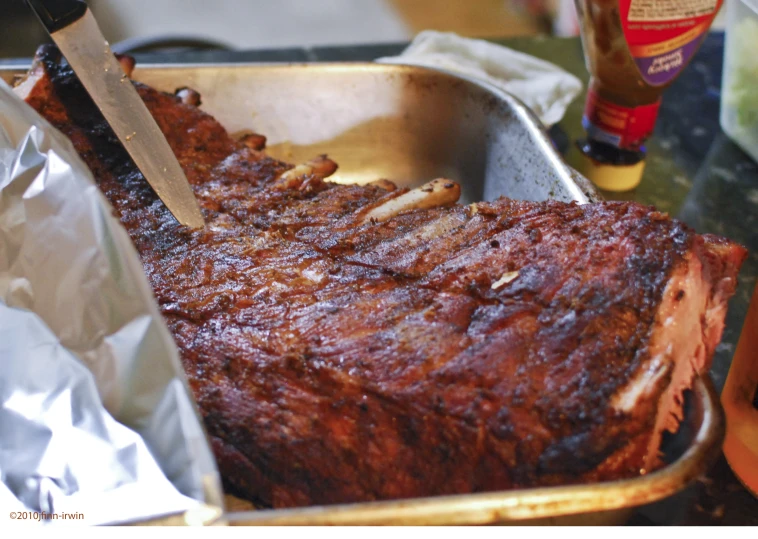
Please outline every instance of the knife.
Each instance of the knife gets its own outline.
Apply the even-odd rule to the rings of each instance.
[[[111,50],[87,4],[81,0],[26,0],[34,11],[137,166],[158,196],[181,224],[193,228],[204,227],[204,220],[191,187],[165,137]]]

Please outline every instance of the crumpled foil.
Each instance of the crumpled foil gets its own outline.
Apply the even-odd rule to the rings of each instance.
[[[222,493],[215,462],[186,382],[175,346],[162,319],[134,247],[70,142],[23,102],[0,79],[0,365],[0,519],[19,522],[100,524],[142,520],[190,510],[204,504],[221,507]]]

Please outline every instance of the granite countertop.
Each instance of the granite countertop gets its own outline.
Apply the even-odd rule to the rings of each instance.
[[[647,164],[641,185],[630,193],[605,193],[606,199],[633,200],[654,205],[691,225],[699,232],[723,235],[745,245],[750,253],[741,273],[738,291],[730,303],[724,337],[717,349],[711,373],[717,392],[722,389],[758,275],[758,166],[727,137],[719,127],[719,107],[724,33],[711,32],[692,62],[665,93],[653,139],[649,140]],[[722,456],[706,477],[700,478],[692,488],[663,502],[643,508],[634,515],[630,524],[693,524],[758,525],[758,502],[736,479]],[[180,53],[152,53],[135,55],[138,61],[157,63],[370,61],[381,56],[395,55],[405,48],[402,44],[346,47],[303,48],[260,51],[199,51]],[[556,63],[587,82],[580,41],[576,39],[544,38],[518,38],[501,41],[504,45]],[[581,95],[569,108],[563,121],[551,130],[551,136],[569,164],[575,160],[577,151],[573,142],[582,135],[581,120],[585,96]],[[28,65],[30,60],[0,61],[4,64]]]

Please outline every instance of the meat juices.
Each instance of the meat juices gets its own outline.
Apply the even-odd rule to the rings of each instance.
[[[690,385],[693,373],[706,371],[721,334],[727,300],[734,291],[744,249],[726,240],[700,235],[655,209],[626,201],[581,206],[551,201],[538,203],[506,199],[460,207],[445,192],[459,187],[444,180],[410,193],[385,181],[365,186],[332,184],[323,180],[335,167],[324,157],[295,169],[228,135],[218,123],[187,100],[135,84],[178,157],[197,196],[208,225],[202,232],[181,228],[151,190],[55,48],[42,47],[29,79],[19,87],[28,103],[71,139],[136,245],[159,306],[177,344],[229,492],[277,508],[599,481],[636,476],[657,467],[660,431],[676,427],[681,391]],[[431,193],[442,207],[429,207],[421,193]]]

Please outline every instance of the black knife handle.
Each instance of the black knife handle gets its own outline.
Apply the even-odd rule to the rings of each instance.
[[[87,5],[85,1],[81,0],[26,0],[32,9],[49,32],[52,33],[66,27],[82,17],[86,13]]]

